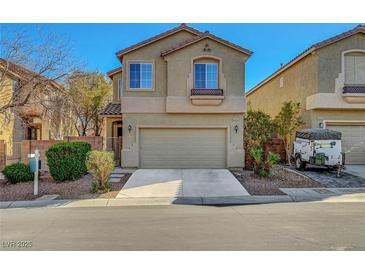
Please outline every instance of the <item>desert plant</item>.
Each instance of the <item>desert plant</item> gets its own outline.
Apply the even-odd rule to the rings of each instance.
[[[96,180],[92,180],[91,185],[91,193],[97,193],[99,189],[99,184]]]
[[[104,151],[90,151],[87,155],[86,165],[88,170],[93,176],[98,183],[98,189],[105,191],[110,190],[111,186],[108,182],[108,179],[115,167],[114,156],[113,158],[113,153]]]
[[[47,150],[46,155],[50,173],[53,178],[56,182],[59,182],[67,180],[76,180],[80,178],[87,173],[87,170],[85,162],[87,153],[91,150],[91,144],[84,142],[73,142],[69,143],[62,143],[56,144],[52,146]]]
[[[259,174],[260,168],[261,170],[263,154],[263,149],[260,147],[255,146],[257,147],[252,147],[250,150],[250,154],[253,159],[254,159],[254,164],[253,169],[255,174]]]
[[[297,129],[303,124],[302,117],[301,119],[300,112],[301,108],[300,107],[300,103],[296,103],[289,101],[283,103],[282,107],[278,115],[275,117],[274,122],[276,132],[283,141],[286,153],[288,164],[290,164],[290,148],[292,141],[292,137]]]
[[[26,182],[32,180],[33,180],[33,175],[30,171],[29,167],[30,166],[23,163],[15,163],[10,165],[5,167],[5,168],[2,172],[8,181],[13,184],[20,182]]]
[[[265,170],[269,172],[270,172],[270,171],[273,166],[274,165],[280,161],[280,155],[277,154],[272,152],[269,152],[267,156],[267,158],[265,162]]]
[[[264,152],[262,148],[260,147],[255,147],[251,148],[250,153],[251,156],[254,160],[254,167],[253,169],[255,174],[261,177],[266,177],[270,175],[270,171],[273,165],[277,163],[280,159],[279,155],[275,153],[269,152],[266,158],[266,160],[264,160]]]

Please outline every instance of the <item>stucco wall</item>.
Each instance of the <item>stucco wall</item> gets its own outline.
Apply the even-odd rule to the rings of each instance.
[[[245,61],[247,60],[248,56],[226,46],[209,39],[203,39],[203,40],[180,50],[174,52],[166,56],[168,76],[168,96],[190,96],[190,89],[193,88],[193,60],[202,57],[215,59],[222,66],[219,75],[219,88],[223,88],[225,96],[239,96],[243,94],[244,90]],[[207,44],[210,51],[208,52],[202,51]]]
[[[113,75],[113,102],[117,102],[120,100],[119,93],[120,95],[119,86],[119,82],[122,78],[124,73],[120,72]]]
[[[360,33],[359,33],[318,50],[317,53],[319,64],[318,88],[318,92],[326,93],[331,93],[335,91],[335,81],[341,71],[341,64],[342,52],[348,50],[357,49],[361,49],[365,50],[365,35]]]
[[[309,111],[311,116],[311,123],[307,125],[310,127],[319,127],[319,123],[323,122],[323,120],[329,120],[350,121],[364,121],[365,123],[365,109],[363,110],[313,110]]]
[[[123,66],[125,69],[123,74],[124,84],[124,96],[166,96],[167,92],[167,72],[166,63],[161,56],[161,51],[169,49],[174,46],[195,36],[187,31],[180,31],[174,35],[167,37],[156,42],[126,54],[123,58]],[[153,62],[154,66],[154,91],[133,90],[133,91],[128,90],[128,83],[129,73],[128,62],[132,61],[146,61]]]
[[[305,111],[307,96],[314,94],[316,92],[318,84],[318,58],[314,53],[304,58],[303,60],[292,66],[279,75],[274,78],[250,94],[245,97],[248,103],[248,107],[251,107],[255,110],[261,110],[268,114],[274,118],[279,112],[282,106],[283,102],[288,101],[299,102],[301,105],[301,113],[306,123],[310,123],[310,117],[309,113]],[[280,78],[283,78],[283,86],[280,88]]]
[[[139,167],[139,149],[138,132],[139,128],[144,126],[155,127],[209,127],[229,127],[229,134],[227,152],[227,167],[244,167],[243,134],[243,115],[239,114],[201,114],[197,115],[193,114],[151,114],[147,115],[143,114],[123,114],[123,139],[122,162],[123,167]],[[235,125],[239,126],[237,134],[234,129]],[[130,124],[132,128],[131,132],[128,131],[128,127]]]

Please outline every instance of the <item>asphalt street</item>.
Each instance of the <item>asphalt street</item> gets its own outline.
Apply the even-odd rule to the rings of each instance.
[[[281,204],[268,204],[220,207],[212,206],[185,206],[181,205],[165,206],[104,207],[64,208],[42,208],[6,209],[0,210],[1,231],[1,250],[8,250],[365,250],[365,203],[283,203]]]

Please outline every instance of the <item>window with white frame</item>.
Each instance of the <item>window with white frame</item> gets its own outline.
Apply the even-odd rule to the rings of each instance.
[[[363,52],[351,52],[345,55],[345,83],[348,84],[365,84],[365,53]]]
[[[121,98],[122,97],[124,92],[123,91],[123,81],[121,78],[119,81],[119,98]]]
[[[218,87],[218,64],[214,63],[195,63],[194,66],[194,88],[199,89],[217,89]]]
[[[152,63],[130,63],[129,66],[129,88],[132,89],[152,89],[153,87],[153,67]]]
[[[15,92],[18,86],[18,81],[14,80],[12,80],[12,91]]]

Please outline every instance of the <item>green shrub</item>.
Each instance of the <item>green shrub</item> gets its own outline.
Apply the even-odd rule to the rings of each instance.
[[[48,149],[46,153],[49,171],[54,180],[58,182],[69,180],[76,180],[80,178],[87,173],[87,170],[85,162],[87,153],[91,150],[91,144],[84,142],[73,142],[69,143],[59,143],[52,146]]]
[[[255,147],[251,148],[250,153],[251,156],[254,160],[254,167],[253,169],[255,174],[261,177],[266,177],[270,175],[270,171],[273,165],[274,165],[279,162],[280,158],[280,156],[279,155],[275,153],[269,152],[266,158],[266,160],[264,160],[264,152],[262,148],[260,147]]]
[[[260,147],[252,147],[250,150],[250,154],[254,161],[254,164],[253,169],[255,173],[259,175],[259,171],[260,171],[262,165],[262,161],[263,155],[264,153],[262,148]]]
[[[10,165],[4,168],[3,172],[2,172],[9,182],[13,184],[20,182],[25,182],[33,180],[33,173],[30,172],[29,165],[27,165],[23,163],[16,163]]]
[[[265,170],[269,172],[270,172],[271,169],[273,165],[277,164],[280,160],[280,155],[272,152],[269,152],[265,163]]]
[[[92,180],[91,185],[91,193],[97,193],[99,189],[99,184],[96,180]]]
[[[108,191],[111,189],[111,185],[108,181],[108,179],[115,167],[114,157],[113,153],[104,151],[90,151],[87,155],[86,165],[88,170],[93,176],[98,183],[98,188],[104,191]],[[93,189],[93,184],[92,187]]]

